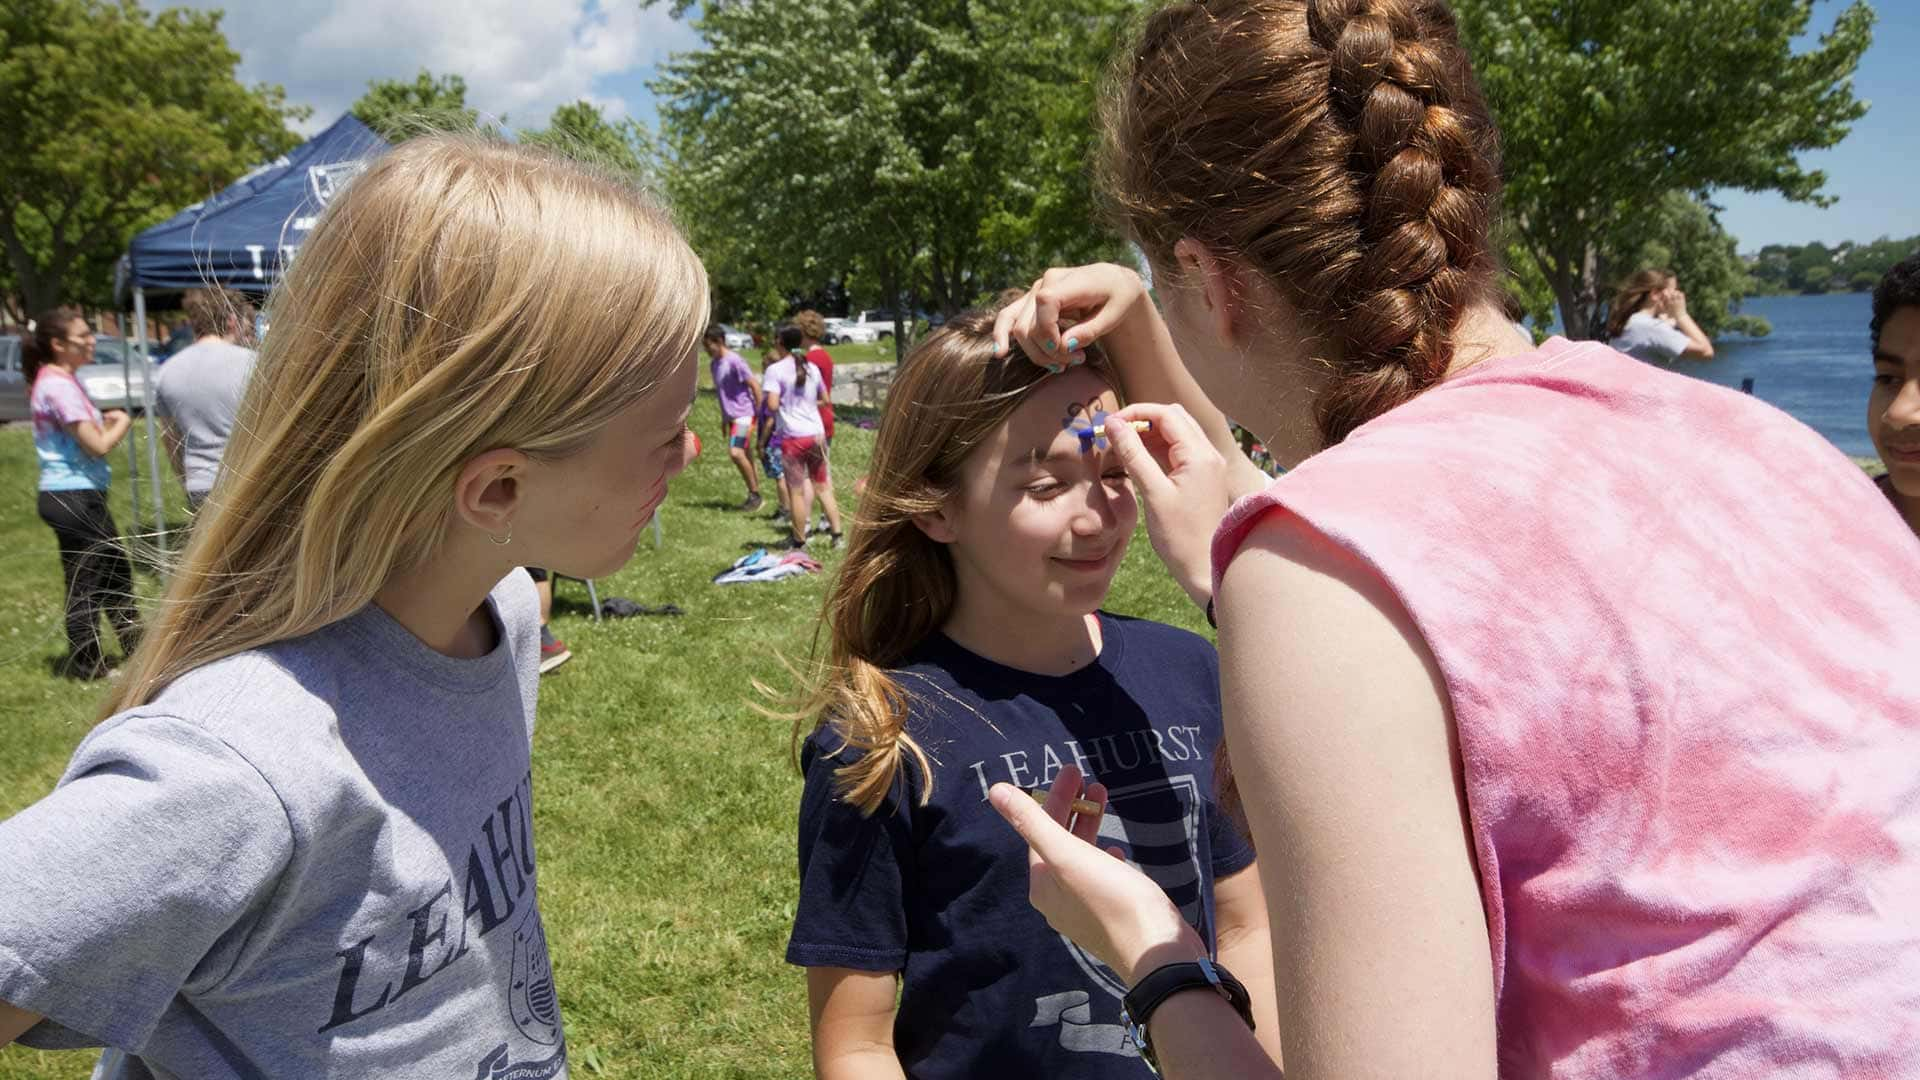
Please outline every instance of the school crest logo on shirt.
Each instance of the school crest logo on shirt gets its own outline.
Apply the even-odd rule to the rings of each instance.
[[[549,1057],[536,1061],[512,1062],[507,1044],[502,1043],[486,1056],[479,1064],[475,1080],[550,1080],[563,1074],[567,1066],[566,1052],[563,1046]]]
[[[509,992],[509,1009],[516,1026],[527,1039],[542,1045],[552,1045],[560,1041],[561,1021],[544,929],[537,906],[530,906],[514,933]]]
[[[1165,891],[1191,925],[1210,938],[1209,915],[1203,902],[1199,838],[1201,803],[1198,781],[1192,775],[1179,775],[1112,790],[1099,831],[1100,847],[1120,846],[1130,861]],[[1095,996],[1081,989],[1038,998],[1032,1027],[1060,1026],[1059,1043],[1066,1050],[1132,1056],[1137,1054],[1122,1025],[1093,1023]],[[1128,989],[1117,973],[1062,934],[1061,941],[1089,981],[1111,999],[1101,1011],[1115,1010]]]

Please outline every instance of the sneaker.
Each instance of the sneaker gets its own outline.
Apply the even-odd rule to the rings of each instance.
[[[830,544],[830,548],[834,550],[840,550],[844,545],[844,538],[842,533],[838,532],[829,532]]]
[[[758,510],[765,503],[762,497],[758,492],[749,493],[745,501],[739,507],[740,511],[749,513]]]
[[[552,634],[547,627],[542,626],[541,631],[542,638],[540,653],[539,674],[544,675],[554,670],[572,658],[572,654],[565,644]]]
[[[787,523],[790,519],[790,515],[784,507],[780,507],[773,515],[771,519],[775,524],[782,524]]]
[[[805,550],[808,546],[811,540],[810,534],[808,537],[790,537],[787,541],[785,546],[790,550]]]

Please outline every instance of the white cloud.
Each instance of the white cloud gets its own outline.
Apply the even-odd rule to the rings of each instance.
[[[646,8],[637,0],[264,0],[232,6],[213,0],[188,0],[196,6],[226,8],[223,27],[242,59],[242,80],[283,84],[291,101],[314,107],[314,116],[302,126],[316,132],[344,112],[374,78],[411,79],[422,67],[438,75],[459,74],[467,81],[469,105],[494,118],[505,116],[514,127],[541,126],[555,107],[584,97],[615,117],[634,111],[626,91],[644,93],[638,82],[672,52],[694,49],[698,37],[686,23],[672,19],[664,2]]]

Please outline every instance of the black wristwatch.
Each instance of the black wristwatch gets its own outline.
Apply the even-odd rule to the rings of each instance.
[[[1226,999],[1251,1029],[1255,1028],[1250,996],[1244,986],[1225,969],[1203,957],[1193,962],[1175,963],[1162,966],[1141,979],[1123,999],[1122,1019],[1127,1035],[1155,1075],[1159,1075],[1157,1060],[1151,1045],[1147,1029],[1152,1013],[1168,998],[1177,993],[1194,989],[1210,989]]]

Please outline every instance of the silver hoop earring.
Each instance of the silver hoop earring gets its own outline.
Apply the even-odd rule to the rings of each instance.
[[[510,522],[509,524],[505,538],[496,537],[488,533],[490,542],[497,546],[505,546],[510,544],[512,539],[512,530]]]

